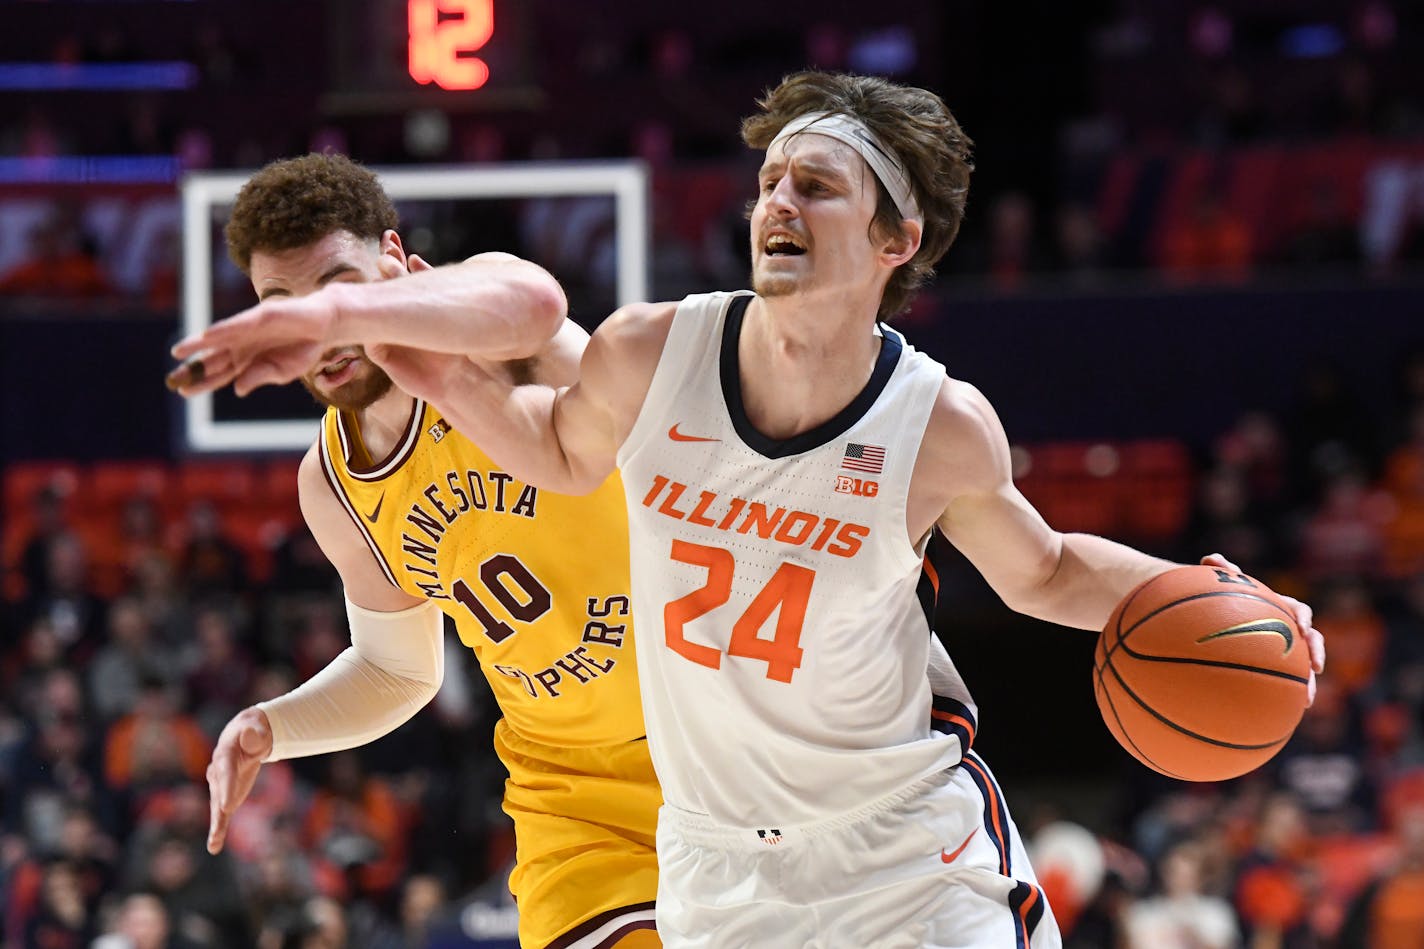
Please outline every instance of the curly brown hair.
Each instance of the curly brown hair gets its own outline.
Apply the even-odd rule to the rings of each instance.
[[[942,100],[928,90],[895,84],[882,78],[807,70],[789,76],[757,102],[761,112],[743,119],[740,132],[746,145],[765,150],[788,121],[808,112],[842,113],[862,121],[904,164],[912,183],[914,195],[924,216],[921,246],[912,259],[894,271],[883,294],[879,314],[884,319],[903,311],[957,236],[963,218],[972,166],[972,143]],[[896,234],[903,219],[884,185],[877,178],[878,200],[870,231],[872,237]]]
[[[386,230],[398,227],[398,214],[374,173],[342,154],[314,154],[271,162],[252,176],[241,188],[225,231],[228,255],[244,273],[249,273],[253,251],[283,251],[303,247],[341,229],[364,239],[378,239]]]

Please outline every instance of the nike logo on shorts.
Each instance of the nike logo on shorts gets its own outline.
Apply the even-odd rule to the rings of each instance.
[[[941,859],[943,863],[948,864],[953,863],[964,851],[973,839],[978,829],[976,827],[954,851],[948,852],[942,849],[941,854]]]

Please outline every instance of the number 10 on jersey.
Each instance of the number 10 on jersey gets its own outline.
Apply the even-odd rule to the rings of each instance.
[[[782,563],[734,624],[725,654],[767,662],[766,678],[789,683],[802,660],[803,651],[799,645],[816,571],[798,564]],[[674,539],[671,551],[672,560],[707,570],[707,581],[702,587],[665,605],[664,623],[667,646],[686,659],[716,670],[721,668],[722,651],[710,646],[690,641],[685,636],[685,624],[725,605],[731,596],[736,563],[731,551]],[[771,639],[758,635],[774,611],[778,615]]]

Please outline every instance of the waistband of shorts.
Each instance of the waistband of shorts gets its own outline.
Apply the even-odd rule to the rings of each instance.
[[[705,815],[681,809],[665,803],[660,812],[660,824],[693,845],[726,850],[762,850],[769,846],[788,847],[840,831],[876,817],[924,794],[936,787],[949,783],[956,765],[935,771],[892,793],[857,809],[808,823],[750,828],[722,824]]]

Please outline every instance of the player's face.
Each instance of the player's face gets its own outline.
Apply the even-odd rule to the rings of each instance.
[[[877,183],[866,161],[852,148],[830,137],[808,132],[794,135],[770,147],[758,176],[759,194],[751,219],[752,278],[754,291],[765,298],[848,287],[863,287],[884,276],[877,268],[877,250],[869,236],[878,196]]]
[[[381,241],[364,240],[344,230],[334,232],[304,247],[279,252],[253,251],[250,264],[251,281],[260,299],[282,296],[305,296],[333,282],[365,283],[386,277],[381,258],[389,253]],[[353,344],[321,353],[319,360],[301,379],[303,385],[320,403],[351,411],[364,409],[389,391],[393,385],[385,372],[367,359],[361,346]]]

